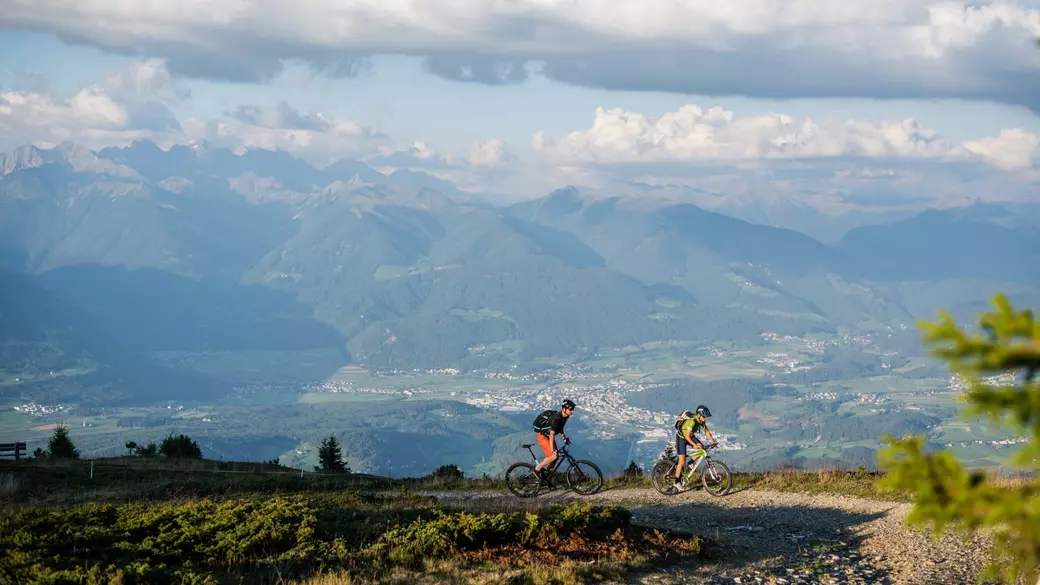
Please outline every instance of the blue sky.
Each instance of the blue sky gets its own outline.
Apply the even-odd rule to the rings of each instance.
[[[57,0],[10,0],[0,19],[0,86],[7,96],[8,110],[0,106],[0,147],[71,140],[94,148],[144,138],[170,143],[207,139],[231,146],[284,148],[316,162],[344,156],[383,159],[394,149],[416,154],[413,143],[420,140],[436,153],[416,165],[443,164],[442,177],[469,171],[471,182],[505,179],[497,163],[508,159],[554,175],[554,180],[595,180],[605,165],[671,165],[670,176],[691,163],[741,164],[761,159],[808,160],[829,177],[837,164],[867,167],[899,162],[985,164],[1035,187],[1040,131],[1040,57],[1037,1],[950,3],[925,0],[756,2],[739,11],[701,0],[686,3],[622,0],[607,6],[586,0],[520,0],[508,6],[480,0],[445,0],[421,4],[316,1],[295,5],[262,1],[208,3],[205,9],[130,2],[67,4]],[[483,175],[462,163],[480,147],[489,153],[497,174]],[[314,71],[331,65],[349,68],[358,55],[369,65],[361,74],[338,77]],[[230,114],[243,106],[269,111],[263,122]],[[132,80],[146,70],[149,82],[134,88]]]
[[[424,140],[448,149],[464,149],[474,140],[498,137],[520,150],[528,148],[532,134],[540,130],[556,135],[587,128],[596,107],[617,107],[655,117],[692,102],[704,106],[720,105],[742,116],[780,111],[798,117],[874,120],[913,118],[951,138],[960,140],[992,135],[1004,128],[1020,127],[1040,134],[1040,117],[1021,106],[947,99],[929,100],[824,99],[770,100],[643,91],[622,91],[580,87],[536,77],[519,86],[494,86],[454,82],[426,73],[416,57],[385,56],[374,59],[372,70],[356,78],[336,79],[314,75],[304,67],[294,66],[272,82],[260,85],[189,79],[181,81],[193,98],[180,106],[181,113],[215,118],[241,104],[274,105],[284,100],[298,110],[326,112],[336,117],[378,127],[390,135],[408,140]],[[6,88],[18,83],[19,74],[37,75],[47,80],[54,90],[70,94],[104,77],[107,71],[137,59],[85,46],[69,46],[53,35],[22,31],[6,31],[0,34],[0,81]]]

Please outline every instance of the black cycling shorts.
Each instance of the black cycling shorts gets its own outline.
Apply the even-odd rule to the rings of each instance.
[[[683,436],[676,435],[676,453],[680,455],[687,455],[687,450],[690,445]],[[696,449],[703,449],[703,445],[698,441],[695,438],[694,441],[697,445]]]

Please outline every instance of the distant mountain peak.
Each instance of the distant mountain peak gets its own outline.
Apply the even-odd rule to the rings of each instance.
[[[0,175],[5,175],[18,170],[37,167],[47,163],[41,150],[30,144],[31,145],[20,146],[9,152],[0,152]]]
[[[135,170],[106,158],[100,158],[94,150],[66,141],[44,152],[44,156],[48,162],[66,163],[73,171],[112,175],[113,176],[139,180],[143,178]]]

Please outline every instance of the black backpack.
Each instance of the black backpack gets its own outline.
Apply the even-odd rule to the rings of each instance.
[[[534,429],[540,431],[550,429],[550,419],[558,411],[547,409],[541,413],[534,419],[533,423]]]

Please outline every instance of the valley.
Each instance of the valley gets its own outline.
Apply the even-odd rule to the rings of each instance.
[[[704,403],[714,410],[711,425],[723,457],[738,469],[750,471],[791,464],[805,469],[866,466],[871,469],[883,433],[925,432],[934,445],[952,449],[969,467],[1001,468],[1024,441],[980,420],[962,421],[954,401],[959,382],[922,357],[896,364],[898,357],[875,346],[869,337],[793,337],[766,333],[754,346],[722,343],[703,346],[682,342],[658,342],[603,350],[558,361],[540,360],[538,369],[517,364],[479,371],[462,371],[456,368],[368,370],[354,365],[342,367],[320,383],[274,382],[243,364],[262,363],[264,357],[235,354],[162,355],[162,362],[199,371],[240,372],[239,381],[226,396],[213,400],[165,400],[150,405],[85,407],[72,404],[0,403],[0,440],[26,440],[31,447],[45,444],[54,423],[65,421],[86,456],[123,455],[125,441],[148,442],[181,431],[198,438],[207,457],[279,461],[306,470],[316,464],[319,437],[349,428],[354,439],[343,451],[353,470],[372,474],[421,475],[446,462],[459,463],[469,476],[500,475],[510,462],[530,457],[519,445],[530,441],[529,422],[536,413],[569,397],[580,405],[571,426],[577,452],[596,452],[605,471],[614,474],[633,460],[647,471],[666,445],[675,442],[671,424],[677,411]],[[873,375],[859,372],[814,381],[812,371],[836,367],[827,352],[850,348],[876,357],[881,365]],[[393,448],[395,440],[420,441],[430,458],[401,457]],[[18,386],[9,380],[0,398]]]
[[[981,420],[961,420],[954,398],[958,381],[924,353],[916,323],[946,309],[965,322],[999,290],[1023,307],[1040,301],[1036,225],[1024,219],[1032,208],[982,203],[860,224],[826,243],[790,229],[749,223],[675,195],[564,187],[535,200],[500,207],[416,171],[383,174],[353,160],[318,169],[281,151],[211,149],[138,143],[96,152],[70,146],[45,151],[23,146],[0,177],[0,439],[40,446],[56,422],[67,422],[86,456],[118,455],[127,441],[146,443],[180,431],[197,438],[208,458],[279,462],[308,470],[322,437],[335,433],[353,470],[395,476],[422,475],[445,463],[457,463],[469,476],[498,475],[513,461],[529,458],[530,422],[539,411],[570,397],[580,405],[570,426],[576,449],[613,475],[632,461],[646,467],[671,440],[670,422],[681,410],[707,404],[726,459],[743,471],[779,467],[872,466],[883,434],[925,433],[933,447],[951,447],[968,466],[1000,469],[1021,443]],[[985,250],[962,250],[966,235],[986,240]]]

